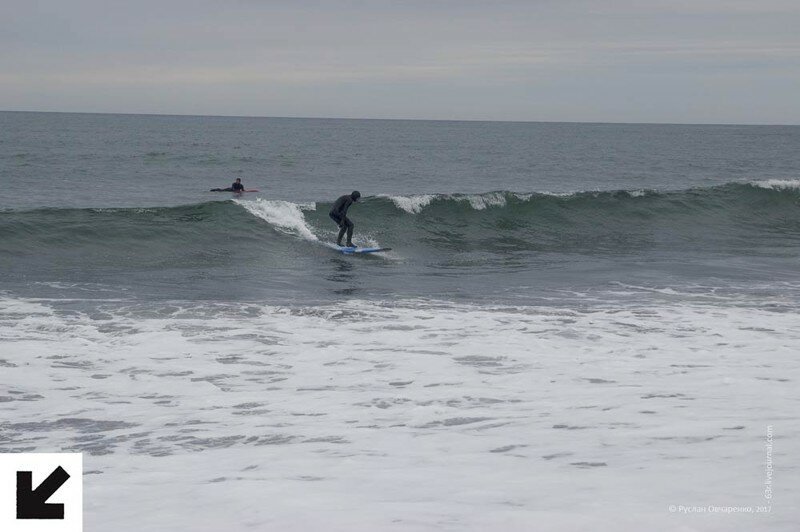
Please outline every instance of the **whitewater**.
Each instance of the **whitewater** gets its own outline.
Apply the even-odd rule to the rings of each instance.
[[[11,451],[84,451],[88,526],[92,530],[112,522],[116,530],[216,530],[225,526],[289,530],[328,529],[478,530],[493,527],[527,530],[532,522],[579,530],[590,523],[611,530],[657,529],[744,530],[792,522],[791,510],[771,515],[669,515],[669,505],[763,506],[763,444],[768,424],[775,430],[775,461],[781,464],[797,453],[798,429],[791,408],[800,367],[795,353],[800,334],[796,314],[698,304],[576,312],[537,308],[480,308],[412,301],[389,306],[357,301],[311,309],[225,305],[183,306],[178,302],[157,311],[115,301],[98,301],[95,316],[69,310],[67,302],[3,300],[0,311],[7,349],[0,361],[8,387],[0,400],[13,418],[3,423],[4,447]],[[797,487],[788,481],[779,489],[785,502],[797,497]],[[157,486],[169,487],[169,498]]]

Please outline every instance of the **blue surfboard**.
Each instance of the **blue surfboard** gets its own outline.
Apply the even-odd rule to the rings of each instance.
[[[392,248],[382,247],[346,247],[340,246],[333,244],[328,244],[329,247],[338,251],[343,254],[364,254],[388,251]]]

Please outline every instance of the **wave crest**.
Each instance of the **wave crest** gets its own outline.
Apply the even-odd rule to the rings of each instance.
[[[304,216],[304,210],[315,210],[316,204],[300,204],[279,200],[268,200],[261,198],[250,200],[234,199],[234,203],[240,205],[253,215],[266,221],[280,231],[299,236],[305,239],[314,241],[319,240],[307,223]]]

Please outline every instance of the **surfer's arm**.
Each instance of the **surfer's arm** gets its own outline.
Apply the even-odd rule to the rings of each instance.
[[[333,206],[331,212],[335,216],[343,219],[346,213],[346,208],[344,208],[345,204],[344,202],[337,201]]]
[[[352,201],[344,201],[340,206],[337,212],[337,214],[341,216],[344,220],[346,218],[349,208],[352,204]]]

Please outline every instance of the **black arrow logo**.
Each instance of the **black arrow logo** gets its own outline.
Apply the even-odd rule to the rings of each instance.
[[[71,476],[59,465],[34,491],[32,487],[32,471],[17,471],[17,519],[64,519],[64,504],[45,503],[49,497],[63,485]]]

